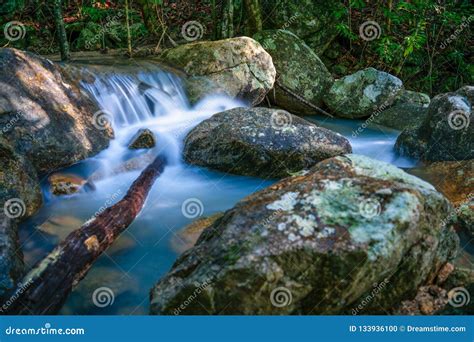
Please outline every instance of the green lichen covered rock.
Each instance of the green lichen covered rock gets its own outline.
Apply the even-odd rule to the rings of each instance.
[[[286,91],[287,89],[296,94],[305,100],[317,106],[321,106],[325,95],[328,89],[334,81],[331,75],[323,63],[310,47],[307,46],[304,42],[291,32],[283,30],[267,30],[257,33],[253,38],[260,42],[265,49],[272,57],[277,73],[277,82],[273,90],[269,93],[269,97],[276,106],[297,114],[316,114],[315,109],[309,106],[291,94]]]
[[[290,174],[312,166],[322,160],[335,156],[351,152],[351,147],[347,139],[339,134],[318,126],[285,111],[265,108],[235,108],[217,114],[199,124],[185,138],[184,157],[188,163],[207,167],[230,173],[268,178],[286,177]]]
[[[370,116],[376,112],[383,110],[391,106],[402,89],[402,81],[396,77],[385,72],[380,71],[373,68],[368,68],[344,77],[335,81],[324,100],[327,105],[333,113],[340,117],[347,118],[361,118]]]
[[[443,220],[452,210],[450,203],[429,184],[389,164],[358,155],[347,155],[329,159],[319,163],[306,173],[285,179],[242,200],[204,231],[194,247],[183,254],[151,291],[151,314],[341,314],[355,311],[366,313],[387,313],[404,299],[414,297],[418,287],[432,278],[446,262],[455,256],[459,241],[451,226],[443,224]],[[372,299],[361,304],[370,293]]]
[[[398,95],[395,101],[394,100],[394,105],[411,104],[426,107],[430,104],[430,96],[424,93],[418,92],[402,89],[398,94]]]
[[[284,29],[292,32],[302,39],[318,54],[322,54],[326,50],[337,35],[338,35],[337,24],[340,19],[335,17],[335,13],[344,13],[342,3],[338,1],[316,0],[288,0],[284,1],[262,0],[263,11],[265,14],[264,29]]]
[[[402,103],[393,106],[381,112],[375,112],[371,117],[371,122],[380,125],[399,130],[410,129],[418,127],[420,123],[424,121],[428,114],[427,108],[420,105],[415,104],[411,103]]]
[[[400,154],[427,161],[459,161],[469,159],[474,159],[474,124],[472,124],[474,96],[473,87],[463,87],[456,92],[441,94],[433,98],[428,108],[428,113],[425,119],[416,127],[406,130],[398,137],[395,148]]]
[[[51,61],[27,52],[2,47],[0,51],[0,132],[12,145],[19,154],[27,157],[40,174],[45,174],[56,169],[67,166],[91,156],[106,148],[113,133],[111,128],[100,129],[96,124],[94,115],[99,109],[79,87],[66,71]]]
[[[184,81],[191,103],[196,101],[211,93],[223,93],[231,97],[242,99],[253,105],[260,103],[268,92],[273,86],[276,72],[270,55],[263,49],[259,43],[249,37],[239,37],[216,41],[204,41],[187,44],[167,50],[158,57],[160,61],[182,70],[189,77]]]

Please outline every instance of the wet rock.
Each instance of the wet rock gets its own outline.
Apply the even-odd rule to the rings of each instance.
[[[0,315],[3,310],[2,304],[4,304],[10,297],[18,282],[24,274],[23,254],[19,243],[17,231],[17,226],[16,222],[4,214],[3,210],[0,210]]]
[[[377,287],[380,292],[367,301],[359,313],[384,313],[391,310],[405,298],[414,296],[418,288],[428,279],[435,277],[441,267],[454,256],[460,242],[452,228],[443,224],[442,220],[452,209],[448,201],[429,184],[389,164],[358,155],[348,155],[333,158],[320,162],[306,174],[287,178],[242,200],[202,233],[196,245],[181,256],[151,292],[151,314],[338,314],[350,312]],[[182,303],[192,295],[193,300]]]
[[[194,246],[199,237],[203,231],[217,220],[223,216],[223,213],[220,212],[210,216],[198,219],[187,226],[176,234],[173,235],[171,242],[172,249],[178,253],[182,253]]]
[[[361,118],[370,116],[377,111],[381,111],[391,106],[402,89],[402,81],[396,77],[385,72],[379,71],[373,68],[368,68],[344,77],[335,81],[324,100],[333,113],[340,117],[347,118]]]
[[[99,110],[86,94],[82,92],[74,80],[61,68],[49,60],[27,52],[2,47],[0,51],[0,129],[3,135],[12,145],[18,153],[27,157],[40,174],[44,174],[56,169],[69,165],[93,155],[107,147],[112,134],[111,128],[97,126],[95,113]]]
[[[463,161],[457,161],[435,162],[427,165],[414,168],[406,171],[409,173],[425,180],[435,186],[436,189],[441,192],[457,207],[462,204],[468,202],[470,197],[474,196],[474,160],[465,160]]]
[[[443,309],[447,304],[449,299],[448,294],[446,290],[438,286],[434,285],[427,286],[421,286],[418,291],[414,299],[412,300],[403,301],[400,307],[394,312],[398,315],[432,315],[436,311]]]
[[[254,176],[265,178],[271,178],[284,177],[290,174],[312,166],[322,160],[335,156],[351,152],[351,147],[347,139],[340,135],[327,129],[319,127],[301,118],[284,111],[265,108],[235,108],[217,114],[199,124],[185,138],[184,159],[189,163],[207,167],[235,174]]]
[[[49,175],[48,180],[50,184],[50,192],[57,196],[62,195],[70,195],[76,193],[81,190],[83,186],[87,183],[87,180],[75,175],[69,174],[54,174],[50,176]]]
[[[474,159],[474,124],[472,124],[472,103],[469,99],[469,87],[464,87],[457,92],[442,94],[433,98],[428,108],[428,113],[426,118],[418,127],[404,131],[398,138],[395,147],[399,154],[408,156],[427,161],[441,161]]]
[[[270,55],[263,49],[259,43],[249,37],[239,37],[216,41],[205,41],[187,44],[167,50],[158,57],[160,61],[182,70],[190,77],[185,81],[191,103],[194,102],[211,93],[224,93],[231,97],[242,99],[253,105],[260,103],[269,90],[273,87],[276,72]]]
[[[371,117],[371,122],[380,125],[399,130],[412,129],[419,126],[420,122],[424,121],[428,115],[428,111],[426,107],[419,105],[408,103],[401,104],[395,105],[381,112],[374,113]]]
[[[260,42],[267,52],[271,55],[278,77],[274,88],[268,95],[272,102],[277,106],[293,113],[304,114],[316,114],[315,109],[302,102],[297,98],[286,91],[287,89],[316,106],[321,106],[323,102],[323,98],[327,91],[334,81],[331,75],[323,63],[310,47],[307,46],[304,42],[291,32],[283,30],[267,30],[257,33],[253,38]]]
[[[430,103],[430,96],[424,93],[418,92],[402,89],[398,94],[395,101],[394,102],[394,106],[398,105],[409,104],[415,105],[423,107],[427,107]]]
[[[302,39],[318,54],[322,54],[329,47],[331,43],[338,34],[337,25],[338,20],[333,16],[336,12],[340,13],[343,8],[342,3],[335,1],[313,0],[296,0],[284,1],[277,3],[273,0],[262,0],[262,7],[265,14],[264,29],[284,29],[292,32]]]
[[[14,151],[13,147],[4,139],[0,136],[0,210],[8,214],[10,218],[19,219],[25,218],[34,214],[39,209],[42,204],[42,195],[38,178],[34,169],[29,161]]]
[[[152,131],[148,129],[140,129],[131,140],[131,144],[130,142],[129,147],[131,149],[150,149],[156,146],[156,140],[154,135]]]

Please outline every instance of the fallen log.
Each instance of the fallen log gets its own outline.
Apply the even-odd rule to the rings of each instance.
[[[132,184],[124,198],[114,205],[108,208],[87,222],[83,226],[69,234],[54,250],[34,267],[23,279],[17,288],[10,305],[2,312],[8,314],[56,314],[62,306],[75,285],[85,276],[93,263],[133,221],[141,210],[148,194],[157,177],[162,173],[165,163],[164,157],[158,156],[141,174]]]

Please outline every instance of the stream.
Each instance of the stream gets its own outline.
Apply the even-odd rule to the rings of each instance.
[[[42,258],[73,230],[95,215],[100,208],[108,207],[122,198],[133,181],[140,175],[141,169],[117,171],[126,160],[163,153],[168,157],[169,164],[152,189],[141,213],[133,223],[95,263],[88,274],[72,292],[60,313],[81,315],[100,314],[147,314],[149,305],[149,290],[169,269],[180,253],[182,241],[176,233],[195,219],[228,209],[244,197],[269,185],[274,181],[231,175],[185,164],[182,160],[183,139],[189,131],[199,123],[217,112],[246,105],[237,101],[221,96],[209,96],[193,106],[189,104],[179,78],[168,72],[149,67],[140,71],[112,72],[107,68],[89,67],[95,74],[95,82],[82,84],[84,91],[88,91],[98,103],[114,128],[115,136],[108,149],[95,156],[59,172],[63,174],[71,174],[85,178],[95,176],[93,185],[86,187],[77,194],[59,197],[51,194],[46,178],[41,182],[46,203],[38,213],[23,224],[20,231],[20,238],[24,252],[26,265],[30,267]],[[355,137],[353,133],[365,122],[358,120],[348,120],[314,116],[306,118],[324,127],[337,131],[349,139],[353,147],[353,152],[388,162],[403,168],[415,166],[415,161],[398,157],[395,153],[393,147],[399,132],[378,126],[371,126],[361,130]],[[131,150],[127,147],[132,137],[140,128],[149,128],[157,138],[157,146],[152,150]],[[102,288],[112,289],[113,296],[111,305],[97,305],[91,299],[95,291]]]

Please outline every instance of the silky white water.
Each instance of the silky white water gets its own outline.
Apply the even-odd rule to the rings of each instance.
[[[193,106],[189,104],[179,78],[166,72],[151,70],[145,72],[125,73],[98,73],[94,83],[83,83],[84,90],[91,94],[114,129],[115,137],[108,148],[96,156],[62,171],[87,178],[99,174],[94,180],[93,185],[74,195],[57,197],[50,194],[46,179],[43,186],[46,202],[40,212],[24,224],[20,234],[28,268],[42,258],[64,237],[102,209],[121,199],[147,163],[136,169],[121,168],[125,161],[145,155],[155,156],[161,153],[166,155],[169,164],[153,186],[142,212],[122,236],[95,263],[86,277],[72,293],[62,310],[63,314],[147,314],[149,290],[170,267],[181,251],[182,241],[176,233],[189,223],[197,219],[229,208],[242,198],[269,185],[272,181],[226,174],[188,165],[182,161],[183,140],[188,132],[200,122],[218,112],[246,104],[221,96],[211,95]],[[350,139],[355,153],[360,153],[401,166],[410,166],[411,162],[394,155],[393,146],[398,132],[375,127],[367,128],[355,138],[350,135],[363,122],[354,120],[339,120],[320,117],[310,117],[312,121],[341,133]],[[132,138],[140,128],[148,128],[156,135],[157,145],[151,150],[130,150],[128,146]],[[100,302],[97,294],[105,289],[108,301]]]

